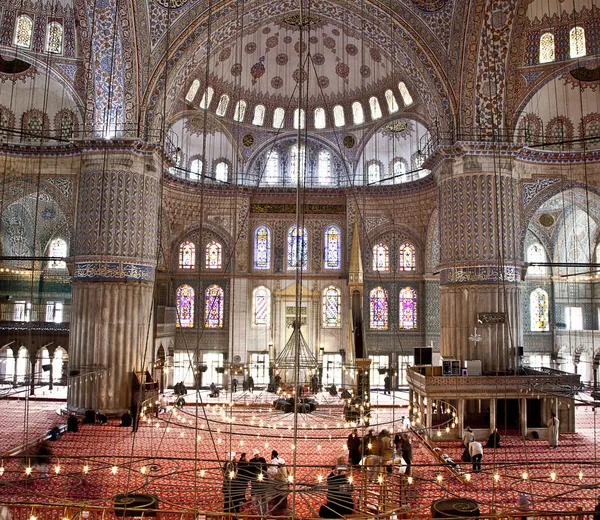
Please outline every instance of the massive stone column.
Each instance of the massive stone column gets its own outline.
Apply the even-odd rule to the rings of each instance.
[[[152,359],[153,317],[152,304],[156,259],[159,194],[159,175],[153,153],[128,142],[97,141],[83,152],[79,184],[74,259],[70,345],[70,366],[71,374],[68,401],[69,409],[83,410],[89,407],[108,413],[122,412],[130,407],[133,371],[147,368]]]
[[[500,155],[469,155],[465,153],[457,158],[447,159],[438,166],[441,259],[440,270],[440,322],[441,326],[440,351],[444,358],[467,360],[482,360],[482,370],[487,373],[503,372],[515,368],[516,346],[521,345],[521,265],[518,260],[520,221],[519,188],[517,179],[513,176],[511,160],[500,159]],[[496,314],[488,317],[505,323],[478,323],[479,313]],[[476,326],[481,339],[477,342],[469,340]]]

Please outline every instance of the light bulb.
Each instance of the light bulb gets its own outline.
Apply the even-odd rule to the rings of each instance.
[[[495,473],[494,475],[494,479],[497,483],[499,481],[500,477],[501,476],[497,473]]]
[[[378,480],[378,481],[380,485],[383,481],[383,476],[379,475]]]
[[[230,479],[233,479],[235,477],[235,473],[234,471],[230,471],[229,475]]]
[[[436,478],[439,483],[441,483],[443,479],[443,476],[440,474],[438,474]]]
[[[552,481],[555,481],[556,479],[556,473],[557,472],[553,471],[550,473],[550,477]]]
[[[56,465],[55,468],[55,473],[58,474],[59,474],[61,469],[60,465]]]
[[[467,482],[470,482],[471,478],[471,474],[469,473],[465,475],[465,480],[466,478]]]
[[[412,484],[413,482],[413,478],[414,477],[410,476],[408,478],[408,484]]]
[[[525,470],[522,474],[522,479],[525,480],[528,478],[528,474]]]
[[[145,466],[142,466],[140,469],[141,474],[145,474],[147,469]]]
[[[323,481],[323,477],[322,475],[318,475],[317,478],[317,480],[319,483]]]
[[[288,480],[291,484],[293,481],[293,475],[289,475],[288,478]]]
[[[582,471],[581,470],[578,474],[578,475],[580,482],[583,478],[583,476],[584,476]]]
[[[3,466],[1,467],[0,468],[0,476],[2,476],[5,470]]]
[[[260,473],[257,478],[258,478],[259,481],[263,481],[264,477],[263,473]]]
[[[112,470],[113,475],[116,475],[118,470],[118,467],[117,466],[113,466],[111,472]]]
[[[200,476],[203,477],[205,476],[205,471],[206,470],[202,469],[200,471]]]
[[[348,477],[348,481],[351,485],[353,482],[353,477],[351,476]]]
[[[86,474],[89,472],[89,467],[88,465],[84,465],[83,468],[83,473]]]
[[[27,467],[25,470],[26,475],[29,476],[31,473],[32,472],[32,468],[31,467]]]
[[[439,429],[437,432],[437,436],[440,437],[441,437],[441,432]]]

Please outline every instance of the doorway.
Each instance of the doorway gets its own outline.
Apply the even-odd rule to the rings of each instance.
[[[518,433],[520,430],[520,416],[519,399],[497,399],[496,416],[496,426],[499,432],[508,433]]]

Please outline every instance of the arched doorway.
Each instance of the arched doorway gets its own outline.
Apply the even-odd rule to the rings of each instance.
[[[16,362],[12,348],[8,347],[0,348],[0,386],[8,385],[12,387],[14,380],[16,366]]]

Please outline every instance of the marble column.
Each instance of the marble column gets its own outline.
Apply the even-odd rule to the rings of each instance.
[[[439,181],[440,257],[440,352],[445,359],[481,360],[483,373],[501,372],[514,369],[518,344],[522,344],[521,309],[521,266],[518,261],[520,224],[518,180],[512,176],[511,163],[498,160],[496,156],[464,156],[443,161],[436,172]],[[506,319],[504,324],[478,324],[478,313],[498,313],[498,317]],[[476,343],[469,340],[475,329],[483,337]]]
[[[495,397],[491,397],[493,398],[490,398],[490,434],[493,433],[496,428],[496,423],[497,405],[497,401]]]
[[[133,372],[148,369],[153,361],[153,294],[156,260],[159,195],[159,171],[155,166],[158,162],[152,150],[146,150],[137,142],[95,141],[84,151],[79,185],[72,294],[72,310],[70,341],[70,368],[68,408],[80,411],[90,407],[105,413],[121,413],[131,406]]]

